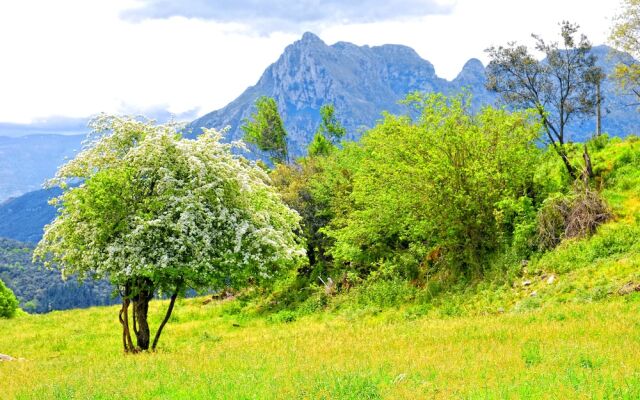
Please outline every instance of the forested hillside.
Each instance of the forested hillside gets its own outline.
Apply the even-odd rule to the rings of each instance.
[[[6,201],[0,205],[0,237],[13,239],[20,242],[37,243],[42,237],[44,226],[52,221],[55,216],[55,208],[48,202],[53,198],[57,196],[61,193],[60,189],[56,188],[34,191]]]
[[[40,264],[32,262],[33,245],[6,239],[0,238],[0,279],[13,291],[20,302],[20,307],[27,312],[41,313],[56,310],[114,304],[119,301],[111,286],[105,281],[94,282],[90,280],[84,283],[79,283],[72,277],[63,282],[59,269],[46,269]]]

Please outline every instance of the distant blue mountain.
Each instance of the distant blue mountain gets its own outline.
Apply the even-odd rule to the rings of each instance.
[[[413,91],[452,93],[464,86],[471,85],[477,103],[493,101],[495,97],[486,91],[483,84],[476,84],[479,76],[484,76],[484,68],[478,60],[468,62],[458,77],[452,82],[438,77],[432,64],[422,58],[411,48],[399,45],[387,45],[371,47],[342,42],[329,46],[312,33],[305,33],[302,39],[287,47],[278,60],[266,69],[256,85],[249,88],[235,100],[225,107],[207,114],[191,123],[189,127],[192,136],[198,135],[203,128],[223,128],[230,125],[229,139],[239,139],[243,136],[240,129],[243,119],[247,119],[254,110],[254,101],[261,96],[273,97],[277,102],[289,135],[289,145],[291,153],[298,156],[304,154],[319,122],[319,109],[323,104],[331,103],[335,106],[337,116],[348,129],[347,139],[357,139],[363,131],[373,126],[381,117],[382,110],[400,114],[406,109],[397,102]]]
[[[0,237],[10,238],[21,242],[36,243],[41,239],[44,226],[52,221],[55,217],[56,209],[47,203],[50,199],[57,196],[62,192],[59,188],[44,190],[39,190],[27,193],[23,195],[0,204]]]
[[[45,180],[51,178],[59,166],[63,164],[67,158],[74,156],[81,148],[81,144],[85,136],[81,135],[64,135],[44,134],[42,135],[30,135],[18,137],[12,137],[0,136],[0,203],[12,197],[41,188]]]

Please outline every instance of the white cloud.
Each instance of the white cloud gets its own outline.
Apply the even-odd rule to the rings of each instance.
[[[451,11],[452,0],[362,0],[355,2],[339,0],[221,0],[139,0],[139,6],[122,13],[124,17],[132,20],[161,19],[176,16],[206,19],[221,22],[237,22],[250,25],[253,30],[263,33],[282,32],[290,32],[301,33],[305,30],[316,30],[319,24],[340,21],[349,23],[376,22],[405,17],[430,15],[431,14],[445,14]]]
[[[108,2],[80,0],[44,1],[27,0],[18,2],[3,2],[0,6],[0,37],[12,39],[0,41],[0,53],[3,61],[0,65],[0,122],[28,123],[35,119],[53,115],[83,117],[100,112],[142,112],[162,106],[177,114],[197,108],[207,111],[224,105],[248,86],[254,83],[267,65],[275,60],[287,44],[295,39],[296,35],[275,34],[268,37],[255,37],[239,34],[237,26],[181,17],[132,23],[122,20],[119,15],[122,9],[131,3],[123,1]]]
[[[502,45],[512,40],[531,45],[531,33],[541,34],[543,38],[558,40],[559,24],[563,19],[578,23],[582,30],[595,45],[605,43],[611,24],[611,17],[618,12],[618,4],[614,1],[582,0],[482,0],[458,0],[455,7],[450,15],[431,15],[417,20],[328,27],[321,37],[330,41],[350,40],[358,44],[367,44],[374,45],[388,43],[404,44],[414,48],[422,57],[433,63],[439,76],[453,80],[468,58],[477,58],[488,63],[484,50],[492,45]]]
[[[27,123],[50,116],[83,117],[100,112],[141,112],[163,108],[177,114],[196,109],[203,113],[223,106],[257,81],[264,69],[277,59],[286,46],[300,36],[296,33],[249,34],[246,25],[178,16],[134,22],[122,18],[123,11],[140,5],[132,0],[23,0],[0,2],[0,122]],[[488,46],[514,40],[527,41],[532,31],[550,37],[556,34],[558,21],[569,19],[579,23],[594,43],[603,43],[610,24],[608,19],[617,9],[615,2],[564,0],[517,1],[513,0],[457,0],[451,14],[384,22],[356,24],[332,24],[325,21],[317,33],[329,44],[341,40],[364,44],[398,43],[414,47],[421,56],[432,62],[441,76],[453,78],[468,58],[475,57],[486,61],[483,51]]]

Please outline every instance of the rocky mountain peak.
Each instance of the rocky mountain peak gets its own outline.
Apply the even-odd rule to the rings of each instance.
[[[339,42],[330,46],[313,33],[307,32],[299,40],[288,46],[275,63],[268,67],[256,85],[247,89],[241,96],[223,109],[212,112],[190,123],[191,135],[198,135],[202,127],[223,128],[230,125],[229,139],[240,139],[242,121],[250,116],[254,109],[255,100],[261,95],[273,97],[277,103],[287,129],[291,154],[296,156],[305,154],[306,146],[312,138],[319,121],[319,110],[322,105],[330,103],[335,106],[337,115],[348,130],[347,139],[357,139],[365,128],[372,127],[380,117],[382,110],[400,114],[405,109],[397,102],[411,92],[416,91],[449,93],[455,90],[452,83],[438,77],[432,64],[420,57],[412,48],[402,45],[360,46],[346,42]]]
[[[460,74],[468,73],[483,74],[485,73],[485,67],[481,61],[476,58],[470,58],[465,64]]]
[[[298,42],[305,44],[309,44],[318,43],[324,44],[324,42],[315,34],[311,32],[305,32],[302,37]]]

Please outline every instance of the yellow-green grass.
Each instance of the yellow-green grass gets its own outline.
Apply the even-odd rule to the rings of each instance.
[[[27,361],[0,363],[0,399],[313,399],[526,398],[573,399],[588,398],[640,398],[640,298],[632,295],[592,304],[566,304],[519,313],[485,316],[446,318],[431,317],[414,318],[401,309],[350,318],[346,315],[319,314],[289,323],[271,323],[265,318],[224,315],[222,304],[202,305],[202,299],[185,300],[179,304],[155,354],[123,355],[116,306],[17,317],[12,320],[0,320],[0,352],[23,358]],[[167,302],[155,301],[151,308],[155,327]]]

